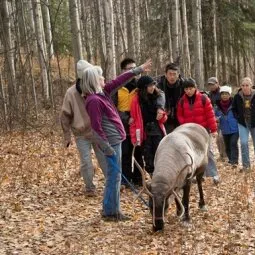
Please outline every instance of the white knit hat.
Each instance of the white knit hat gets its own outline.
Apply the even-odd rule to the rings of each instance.
[[[225,92],[229,93],[231,96],[232,90],[233,89],[229,86],[225,85],[226,86],[221,86],[220,89],[220,93]]]
[[[77,63],[77,77],[81,79],[82,77],[82,75],[85,69],[86,70],[88,68],[94,66],[85,60],[79,60]]]

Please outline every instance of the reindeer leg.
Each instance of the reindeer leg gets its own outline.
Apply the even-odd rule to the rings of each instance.
[[[175,197],[176,209],[176,215],[179,216],[181,215],[181,207],[179,203]]]
[[[183,205],[185,209],[185,211],[184,216],[182,220],[186,222],[189,222],[190,221],[189,210],[189,200],[190,190],[191,184],[189,181],[184,185],[183,190]]]
[[[199,191],[199,208],[204,211],[207,211],[207,207],[206,209],[204,198],[202,184],[202,180],[204,172],[201,168],[201,170],[199,169],[201,171],[197,171],[199,172],[196,176],[198,189]]]

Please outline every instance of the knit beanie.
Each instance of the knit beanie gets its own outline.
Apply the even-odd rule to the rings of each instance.
[[[226,86],[221,86],[220,89],[220,93],[225,92],[229,93],[230,96],[232,92],[232,88],[230,86],[224,85]]]
[[[141,89],[145,88],[152,84],[156,84],[156,82],[157,81],[153,80],[153,78],[147,75],[140,77],[138,81],[137,82],[137,86],[140,90]]]
[[[93,67],[94,66],[85,60],[79,60],[77,63],[77,76],[80,80],[82,77],[82,75],[84,71],[85,70],[89,67]]]

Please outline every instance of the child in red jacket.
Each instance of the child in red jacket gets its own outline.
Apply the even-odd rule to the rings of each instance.
[[[149,76],[142,76],[137,82],[137,88],[138,86],[137,95],[133,99],[131,103],[130,113],[132,120],[130,127],[130,132],[131,140],[133,145],[138,145],[143,147],[143,152],[145,163],[146,164],[145,168],[148,173],[152,174],[154,170],[154,159],[157,148],[159,143],[163,137],[166,133],[164,125],[167,119],[167,115],[164,111],[165,103],[165,97],[164,93],[156,87],[156,82]]]
[[[182,96],[178,103],[177,110],[177,117],[180,124],[189,123],[195,123],[199,124],[205,128],[213,137],[217,137],[217,125],[215,116],[213,108],[209,98],[205,95],[198,91],[195,80],[188,78],[183,84],[185,94]],[[212,177],[215,184],[219,184],[219,177],[212,150],[212,144],[210,143],[209,153],[208,158],[208,164],[205,175]]]

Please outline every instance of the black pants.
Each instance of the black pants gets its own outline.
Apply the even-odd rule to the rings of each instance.
[[[152,174],[154,170],[154,160],[156,151],[160,142],[163,137],[163,135],[147,135],[147,137],[143,145],[143,152],[145,164],[145,168],[148,173]]]
[[[179,126],[179,124],[177,120],[178,119],[171,119],[169,118],[165,124],[166,132],[168,134],[172,132],[175,128]]]
[[[238,158],[239,154],[238,149],[238,144],[239,134],[238,132],[236,133],[225,135],[223,135],[224,142],[225,146],[226,153],[230,164],[238,164]]]
[[[132,154],[133,146],[131,142],[130,135],[127,135],[127,137],[122,143],[122,172],[129,182],[140,185],[142,184],[142,180],[140,172],[136,166],[134,164],[134,171],[132,174]],[[142,154],[142,150],[140,146],[137,146],[134,154],[135,158],[142,168],[144,166],[143,161]],[[125,185],[127,184],[124,179],[123,177],[121,183]]]

